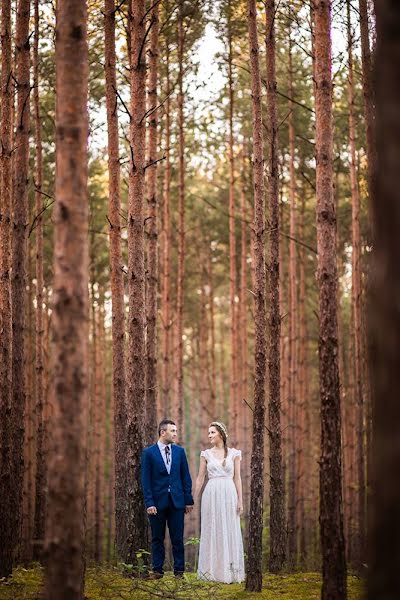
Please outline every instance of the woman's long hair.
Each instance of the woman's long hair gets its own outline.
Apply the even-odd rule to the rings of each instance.
[[[228,452],[227,439],[228,435],[226,426],[222,423],[218,422],[211,422],[209,426],[210,427],[215,427],[220,435],[223,441],[224,447],[224,460],[222,464],[223,467],[227,466],[226,465],[226,460]]]

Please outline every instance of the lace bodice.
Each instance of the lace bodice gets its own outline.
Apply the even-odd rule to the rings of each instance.
[[[228,448],[228,453],[226,459],[226,463],[223,467],[223,461],[216,458],[213,454],[210,449],[205,450],[201,452],[200,456],[205,458],[207,463],[207,469],[208,479],[221,478],[228,478],[232,479],[234,475],[234,461],[237,456],[241,459],[241,451],[233,448]]]

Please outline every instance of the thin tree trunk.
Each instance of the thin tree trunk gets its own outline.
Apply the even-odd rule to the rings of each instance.
[[[179,6],[178,31],[178,171],[179,175],[178,190],[178,271],[177,294],[177,333],[178,341],[177,364],[177,403],[178,411],[177,418],[181,433],[181,439],[184,440],[184,400],[183,377],[183,348],[184,288],[185,266],[185,159],[184,154],[185,148],[184,125],[184,115],[183,111],[184,101],[183,83],[184,33],[184,25],[183,2]]]
[[[210,401],[210,411],[213,416],[212,418],[223,418],[217,415],[216,398],[217,387],[216,380],[216,368],[215,345],[215,331],[214,296],[213,264],[212,261],[212,247],[209,242],[208,247],[207,266],[208,273],[207,273],[210,292],[209,295],[209,308],[210,330],[210,357],[211,363],[210,386],[210,392],[211,396]]]
[[[33,271],[31,246],[28,246],[28,269],[27,314],[26,342],[27,354],[27,397],[26,408],[24,417],[25,429],[24,458],[24,483],[22,505],[21,530],[21,546],[17,556],[21,561],[24,566],[29,566],[33,559],[32,550],[34,515],[34,497],[35,493],[34,478],[34,468],[35,462],[34,458],[35,396],[35,369],[34,346],[36,341],[33,333],[35,329],[33,311],[33,297],[34,293],[33,288]],[[30,211],[30,222],[31,220],[33,211]]]
[[[52,427],[53,448],[49,465],[48,517],[46,539],[47,564],[45,594],[48,600],[83,600],[84,562],[83,558],[84,530],[85,470],[88,389],[87,347],[88,339],[88,212],[87,189],[87,150],[88,118],[87,113],[88,59],[86,35],[86,3],[78,0],[64,0],[57,8],[56,68],[57,72],[56,144],[57,160],[56,186],[53,309],[54,412]]]
[[[308,498],[308,491],[309,487],[308,482],[310,476],[307,469],[306,457],[310,447],[310,438],[307,429],[308,413],[310,408],[306,382],[308,378],[307,367],[307,327],[305,306],[306,300],[305,249],[300,246],[299,257],[299,318],[298,383],[299,426],[301,433],[301,439],[298,445],[298,473],[299,493],[298,502],[299,506],[298,515],[298,521],[300,529],[299,542],[299,556],[301,566],[304,570],[307,566],[307,558],[308,546],[307,542],[309,533],[306,515],[306,498]],[[304,239],[305,190],[303,189],[302,197],[303,196],[299,228],[300,239]]]
[[[43,272],[43,197],[42,192],[43,170],[42,143],[42,126],[40,109],[39,86],[39,0],[35,0],[34,9],[35,32],[33,57],[34,79],[34,103],[36,158],[35,189],[35,207],[37,219],[35,224],[36,240],[36,343],[35,351],[36,391],[36,463],[35,496],[34,535],[35,542],[33,555],[36,560],[41,556],[45,534],[45,496],[46,474],[46,460],[44,450],[44,354],[43,339],[44,335],[43,312],[43,287],[44,283]]]
[[[26,366],[25,343],[26,311],[26,273],[28,206],[29,137],[30,117],[30,61],[29,34],[30,0],[19,0],[16,19],[16,59],[17,103],[15,145],[15,181],[13,193],[12,238],[12,269],[11,282],[13,330],[12,351],[12,405],[11,414],[13,435],[12,444],[13,448],[12,477],[13,508],[14,548],[19,544],[24,462],[23,457],[24,435],[24,416],[26,401]]]
[[[269,328],[268,351],[269,397],[270,496],[270,547],[269,568],[272,573],[278,573],[282,570],[285,559],[285,530],[284,489],[282,463],[282,455],[280,367],[280,345],[281,329],[279,272],[280,250],[279,196],[278,183],[278,131],[276,97],[276,80],[275,55],[276,51],[275,32],[275,0],[268,0],[266,4],[266,39],[267,61],[267,94],[269,145],[268,171],[269,217],[270,232],[268,237],[269,243],[269,263],[268,267],[269,281],[269,313],[268,318]]]
[[[289,250],[289,336],[288,353],[289,371],[288,394],[289,422],[288,432],[289,436],[288,487],[288,565],[291,570],[295,569],[297,560],[297,505],[298,497],[296,459],[298,446],[297,399],[297,287],[296,283],[297,257],[295,238],[296,238],[296,199],[295,150],[294,103],[290,99],[289,108],[288,127],[289,131],[290,177],[289,187],[290,205],[290,224],[289,229],[290,233]],[[292,41],[290,36],[289,43],[289,98],[294,99],[292,61]]]
[[[173,361],[171,361],[170,355],[172,332],[171,309],[171,227],[170,204],[170,191],[171,169],[170,155],[171,135],[171,107],[170,96],[171,92],[170,71],[170,49],[168,33],[167,32],[165,42],[165,66],[166,72],[165,76],[166,80],[165,129],[165,164],[163,198],[163,264],[162,293],[162,320],[163,326],[162,349],[162,400],[161,405],[163,414],[166,416],[171,408],[171,386]],[[166,2],[166,11],[168,12],[169,4],[168,0]]]
[[[375,136],[375,118],[374,95],[373,77],[370,45],[368,15],[368,4],[367,0],[359,0],[359,16],[361,40],[362,78],[366,140],[367,159],[368,169],[368,190],[371,207],[373,203],[374,182],[377,172],[377,158]]]
[[[106,546],[106,559],[109,564],[114,557],[114,550],[115,528],[116,523],[115,516],[115,431],[114,400],[111,392],[108,409],[108,420],[109,424],[108,437],[108,450],[107,454],[109,462],[108,465],[108,481],[107,504],[107,523]]]
[[[363,336],[361,318],[362,302],[361,253],[360,224],[360,200],[357,168],[355,112],[353,55],[353,37],[351,27],[350,2],[347,0],[347,27],[348,49],[348,88],[349,122],[350,160],[350,174],[352,205],[352,317],[354,337],[354,353],[355,397],[357,416],[356,430],[357,442],[357,463],[358,479],[357,512],[358,529],[356,555],[356,565],[360,570],[365,546],[365,470],[364,447],[364,397],[362,359],[363,347]]]
[[[144,260],[144,194],[145,172],[145,125],[146,99],[145,24],[144,20],[145,8],[145,0],[138,0],[132,4],[131,32],[132,36],[131,75],[131,114],[130,133],[131,159],[129,179],[128,222],[128,259],[129,305],[128,331],[129,337],[127,371],[127,413],[128,427],[126,463],[129,468],[127,479],[127,501],[129,549],[125,560],[131,564],[137,564],[136,551],[146,547],[146,524],[140,478],[140,458],[144,443],[145,369],[145,283]]]
[[[376,173],[376,185],[372,198],[374,230],[374,248],[370,284],[369,338],[370,342],[370,366],[373,385],[373,415],[374,419],[373,454],[373,512],[370,531],[370,559],[368,563],[368,600],[394,600],[399,597],[400,517],[400,481],[399,477],[400,461],[399,426],[400,418],[399,390],[400,382],[400,312],[398,303],[400,280],[400,253],[398,241],[398,233],[400,225],[400,193],[399,180],[400,158],[400,112],[399,108],[400,88],[399,66],[400,56],[400,5],[387,0],[380,0],[375,3],[377,30],[376,65],[376,126],[378,163]]]
[[[101,321],[104,318],[102,313],[104,300],[100,291],[98,304],[94,316],[94,321],[93,325],[96,330],[96,350],[94,367],[95,389],[95,396],[93,400],[96,406],[95,412],[94,433],[94,489],[95,493],[94,504],[94,523],[95,527],[94,536],[94,560],[98,563],[102,562],[103,554],[104,528],[104,436],[104,425],[105,403],[103,377],[105,365],[104,365],[102,348],[104,348],[104,340],[102,336],[104,327]]]
[[[333,194],[332,119],[331,43],[330,32],[330,17],[331,3],[321,0],[316,0],[314,4],[315,44],[315,61],[316,157],[317,225],[319,302],[319,373],[321,408],[320,508],[320,529],[323,570],[322,600],[345,600],[347,596],[345,548],[343,530],[341,475],[341,450],[340,395],[338,358],[337,303],[336,224],[335,206]]]
[[[157,338],[157,298],[158,276],[158,211],[157,188],[157,165],[153,164],[148,171],[147,189],[149,214],[147,282],[147,314],[146,323],[147,327],[146,344],[146,442],[150,444],[157,432]],[[151,18],[153,23],[150,38],[149,61],[148,104],[148,109],[153,111],[149,118],[149,142],[148,163],[156,162],[158,142],[157,130],[158,124],[158,111],[154,110],[158,102],[157,88],[158,82],[158,51],[159,29],[158,4],[153,9]]]
[[[248,358],[248,319],[247,315],[248,307],[248,286],[247,282],[248,276],[247,258],[248,248],[247,217],[248,219],[247,208],[246,193],[244,181],[246,166],[243,148],[243,157],[241,195],[241,268],[240,274],[239,311],[240,346],[239,344],[241,369],[240,382],[240,394],[239,399],[243,406],[244,412],[242,427],[243,438],[241,441],[241,447],[247,447],[249,436],[250,417],[247,405],[244,405],[244,401],[248,396],[248,373],[249,369]],[[249,453],[247,452],[243,457],[242,462],[243,478],[243,496],[245,527],[245,531],[248,532],[249,492],[249,474],[250,468]]]
[[[0,376],[1,380],[0,429],[1,456],[0,469],[0,496],[2,500],[0,504],[0,577],[6,577],[12,573],[13,553],[14,524],[10,516],[13,512],[13,501],[11,493],[11,444],[10,417],[12,384],[11,377],[12,355],[11,276],[11,226],[12,192],[12,102],[13,95],[12,78],[11,25],[11,5],[10,0],[2,0],[1,27],[1,138],[2,153],[0,153],[1,181],[0,197],[1,201],[0,238],[0,322],[1,326],[0,345]]]
[[[232,0],[228,0],[228,76],[228,82],[229,110],[228,114],[229,130],[228,150],[229,170],[229,255],[230,273],[229,277],[230,319],[230,352],[231,356],[230,373],[230,418],[229,423],[234,446],[238,444],[238,374],[237,321],[236,299],[237,287],[236,258],[236,252],[235,189],[235,176],[234,141],[233,119],[234,109],[234,87],[232,63],[233,59],[232,41]]]
[[[263,174],[264,166],[261,97],[261,84],[257,33],[256,6],[255,0],[248,0],[248,31],[249,35],[253,123],[254,223],[254,231],[253,236],[255,269],[254,302],[255,339],[254,354],[255,358],[254,377],[254,397],[253,438],[251,464],[251,496],[249,526],[248,564],[246,580],[246,590],[260,592],[262,585],[262,541],[263,519],[264,469],[264,435],[265,413],[266,351],[266,328],[265,253],[265,200]]]
[[[126,457],[127,444],[126,413],[126,371],[125,348],[125,310],[123,274],[121,269],[122,257],[121,251],[120,190],[120,174],[117,97],[115,37],[115,0],[105,0],[104,10],[105,44],[105,68],[108,144],[109,200],[108,208],[109,212],[109,234],[112,311],[112,377],[114,410],[115,446],[115,503],[116,543],[117,555],[122,558],[127,556],[128,550],[128,537],[127,528],[129,519],[126,494],[127,486]]]

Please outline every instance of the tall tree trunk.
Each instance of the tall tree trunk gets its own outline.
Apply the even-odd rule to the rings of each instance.
[[[178,271],[177,294],[177,333],[178,341],[177,364],[177,405],[178,409],[177,418],[181,433],[181,439],[184,440],[184,399],[183,376],[183,350],[184,288],[185,266],[185,159],[184,154],[185,148],[184,125],[184,115],[183,111],[184,103],[183,78],[184,40],[185,36],[183,19],[184,21],[183,1],[179,6],[178,31],[178,170],[179,174],[178,189]]]
[[[371,207],[373,202],[374,184],[374,180],[376,176],[377,160],[375,136],[375,118],[374,95],[373,79],[368,18],[368,0],[359,0],[359,16],[361,40],[362,78],[366,140],[366,144],[368,167],[368,189]]]
[[[400,285],[400,253],[398,241],[398,233],[400,225],[400,193],[399,180],[400,158],[400,79],[398,66],[400,59],[400,4],[384,0],[375,2],[377,26],[376,69],[376,127],[378,160],[374,193],[372,199],[374,230],[374,247],[370,286],[371,290],[369,322],[370,364],[373,386],[373,406],[374,426],[373,449],[373,515],[370,532],[370,556],[368,572],[368,600],[395,600],[399,595],[400,519],[400,481],[398,476],[400,465],[399,425],[400,419],[399,389],[400,383],[400,313],[398,300]]]
[[[56,201],[54,218],[55,234],[53,308],[54,413],[52,427],[53,448],[49,465],[48,518],[46,538],[47,569],[45,594],[48,600],[79,600],[83,599],[84,567],[83,552],[84,532],[85,464],[88,391],[87,347],[88,337],[88,228],[87,175],[87,150],[88,118],[87,114],[88,60],[86,34],[87,4],[78,0],[66,0],[59,4],[57,11],[56,42],[57,97],[56,120]]]
[[[95,313],[94,327],[96,328],[96,358],[94,366],[95,387],[96,393],[94,399],[96,406],[94,428],[94,463],[94,487],[95,491],[94,512],[95,521],[94,542],[94,560],[98,563],[102,561],[103,555],[104,529],[104,436],[105,424],[104,420],[105,408],[105,400],[103,380],[105,366],[103,358],[104,338],[103,340],[104,324],[103,306],[104,304],[104,294],[100,290],[98,304]]]
[[[1,456],[0,469],[0,495],[2,499],[0,503],[0,577],[6,577],[12,573],[13,553],[14,523],[10,517],[13,513],[13,501],[11,493],[11,443],[12,435],[10,429],[11,424],[10,419],[12,383],[11,378],[12,354],[11,278],[11,226],[12,192],[12,102],[13,95],[12,78],[11,23],[11,5],[10,0],[2,0],[1,29],[1,139],[2,151],[0,155],[1,177],[0,199],[1,203],[0,238],[0,321],[1,326],[0,345],[0,375],[1,379],[0,430]]]
[[[248,226],[247,202],[245,184],[246,165],[245,161],[244,148],[242,155],[241,200],[241,256],[240,279],[239,304],[239,321],[238,325],[240,332],[239,338],[240,364],[240,391],[239,400],[243,406],[244,412],[242,427],[242,432],[241,447],[246,447],[249,436],[249,430],[251,419],[249,412],[248,406],[244,404],[244,400],[248,398],[248,373],[249,369],[248,360],[248,319],[247,315],[248,307],[248,269],[247,265],[248,251],[248,234],[247,230]],[[248,532],[249,490],[249,475],[250,467],[249,453],[247,452],[243,457],[242,462],[243,478],[243,498],[245,525],[245,531]]]
[[[165,41],[165,58],[166,80],[165,127],[165,163],[163,197],[163,247],[162,262],[163,266],[162,287],[162,324],[163,328],[162,347],[162,400],[160,407],[164,416],[167,415],[171,407],[171,392],[172,372],[173,362],[170,357],[172,333],[171,310],[171,230],[170,197],[171,164],[170,159],[171,131],[171,107],[170,96],[171,92],[170,71],[170,46],[168,32],[167,30]],[[166,0],[166,12],[169,12],[169,2]]]
[[[36,340],[35,348],[36,392],[36,464],[34,534],[35,544],[33,548],[34,559],[38,559],[41,556],[45,534],[45,504],[46,462],[44,448],[44,350],[43,342],[44,334],[43,311],[43,287],[44,283],[43,272],[43,199],[42,191],[43,173],[42,140],[42,125],[40,109],[39,86],[39,0],[35,0],[34,9],[35,32],[33,58],[34,80],[34,105],[35,127],[36,161],[35,185],[36,235]]]
[[[35,367],[34,348],[36,341],[34,333],[35,329],[35,318],[33,314],[33,298],[34,294],[33,275],[33,264],[31,246],[28,244],[28,271],[27,294],[27,325],[26,329],[27,369],[27,397],[24,421],[25,432],[24,455],[24,483],[22,503],[21,528],[21,545],[17,557],[23,565],[29,566],[33,558],[33,548],[34,502],[35,491],[34,480],[34,467],[36,463],[34,459],[35,421]],[[30,214],[30,223],[31,221],[33,212],[31,209]]]
[[[356,145],[355,106],[353,54],[353,36],[351,26],[350,1],[347,0],[347,27],[348,49],[348,88],[349,122],[350,160],[350,174],[352,205],[352,317],[354,337],[354,360],[355,396],[357,415],[356,431],[357,439],[357,459],[358,481],[357,507],[358,535],[356,555],[357,566],[359,570],[363,561],[365,543],[365,470],[364,447],[364,400],[362,355],[363,351],[362,310],[361,246],[360,225],[360,199],[358,181]]]
[[[290,222],[289,229],[290,233],[289,250],[289,334],[288,357],[289,366],[288,399],[289,418],[288,427],[289,441],[288,480],[288,565],[291,570],[296,567],[297,555],[297,507],[298,497],[296,460],[299,434],[297,418],[298,414],[297,399],[297,288],[297,277],[296,226],[296,197],[295,148],[294,105],[292,99],[294,98],[292,60],[292,41],[290,33],[289,40],[289,98],[289,108],[288,127],[289,131],[290,177],[289,187],[290,205]]]
[[[117,97],[116,66],[115,35],[115,0],[105,0],[104,10],[105,46],[105,69],[108,145],[109,201],[108,207],[110,225],[109,229],[112,317],[112,378],[114,410],[115,446],[115,506],[116,542],[117,556],[122,557],[127,556],[128,548],[128,529],[127,482],[126,459],[127,443],[126,380],[125,341],[125,311],[123,274],[121,269],[122,257],[121,249],[120,192],[120,172]]]
[[[320,529],[323,569],[322,600],[345,600],[347,596],[345,548],[343,530],[341,475],[341,447],[340,398],[338,356],[336,235],[336,219],[333,192],[331,49],[330,26],[331,2],[316,0],[314,6],[315,41],[316,149],[317,234],[318,258],[319,310],[320,327],[319,336],[319,373],[321,408],[320,508]]]
[[[229,280],[230,284],[229,288],[230,308],[230,351],[231,355],[230,374],[230,419],[229,423],[234,445],[238,445],[238,359],[237,336],[237,315],[236,302],[237,284],[236,261],[236,240],[235,181],[234,135],[233,123],[234,107],[234,92],[233,69],[232,64],[233,60],[232,39],[232,0],[228,0],[228,20],[227,24],[228,30],[228,85],[229,107],[228,111],[229,132],[228,149],[229,171],[229,257],[230,271]]]
[[[210,331],[210,359],[211,363],[210,384],[210,392],[211,396],[210,401],[210,411],[213,416],[212,418],[222,418],[217,415],[216,398],[216,368],[215,345],[215,331],[214,296],[213,264],[212,261],[212,247],[210,243],[208,243],[207,264],[207,273],[209,289],[209,309]]]
[[[269,397],[270,497],[270,545],[269,570],[273,573],[278,573],[283,569],[285,558],[285,530],[284,489],[282,463],[282,454],[280,368],[280,345],[281,329],[279,272],[280,249],[279,195],[278,184],[278,131],[276,97],[276,81],[275,0],[268,0],[266,4],[267,97],[269,145],[268,170],[269,216],[269,263],[268,267],[269,281],[269,311],[268,320],[269,328],[268,351]]]
[[[162,347],[162,401],[159,406],[162,407],[163,415],[167,415],[171,405],[171,388],[172,362],[170,357],[172,332],[171,327],[171,223],[170,200],[171,161],[170,156],[171,134],[171,105],[170,96],[171,92],[170,69],[169,65],[170,61],[169,37],[167,32],[165,42],[165,57],[166,81],[167,83],[165,92],[166,96],[165,111],[165,164],[163,198],[163,252],[162,256],[163,266],[162,289],[162,301],[161,305],[162,313],[163,330]],[[168,11],[169,4],[167,0],[166,5],[166,11]]]
[[[25,313],[26,299],[26,273],[28,206],[29,136],[30,118],[30,59],[29,34],[30,0],[19,0],[17,8],[16,25],[16,59],[17,103],[15,143],[15,181],[13,193],[12,275],[11,282],[13,330],[12,351],[12,408],[11,413],[13,437],[12,443],[13,449],[12,476],[14,543],[14,548],[19,542],[24,463],[23,456],[24,434],[24,417],[26,398]]]
[[[157,189],[157,165],[153,164],[148,170],[147,195],[149,213],[147,283],[147,314],[146,323],[147,327],[146,344],[146,442],[150,444],[157,431],[157,313],[158,261],[158,212]],[[153,23],[150,36],[148,96],[148,111],[152,111],[149,117],[149,142],[148,163],[153,163],[157,160],[158,138],[157,134],[158,120],[158,111],[153,109],[157,108],[158,97],[157,93],[158,77],[158,51],[159,29],[158,4],[153,9],[151,18]]]
[[[255,343],[254,350],[255,361],[254,374],[254,399],[253,436],[251,466],[251,503],[249,525],[248,566],[246,580],[246,591],[261,591],[262,585],[262,550],[264,471],[264,441],[265,407],[266,353],[265,256],[265,199],[263,175],[264,166],[261,97],[261,85],[257,31],[256,6],[255,0],[248,0],[248,26],[250,49],[251,80],[253,123],[253,175],[254,197],[254,231],[253,236],[255,269],[254,296]]]
[[[298,445],[298,461],[297,466],[299,490],[298,495],[298,521],[300,529],[299,536],[299,552],[300,564],[303,569],[307,568],[307,557],[308,547],[309,525],[306,518],[306,498],[308,498],[309,480],[310,476],[308,470],[309,465],[306,461],[310,446],[310,442],[309,431],[307,431],[308,416],[310,408],[307,390],[307,382],[308,378],[307,367],[307,328],[305,304],[306,304],[306,296],[305,249],[300,246],[299,255],[299,334],[298,365],[298,396],[299,418],[299,426],[301,434],[301,439]],[[304,240],[305,191],[303,188],[302,193],[303,198],[302,203],[299,227],[300,240]]]
[[[127,477],[128,513],[128,531],[129,549],[125,560],[131,564],[136,564],[137,560],[135,552],[139,549],[146,547],[146,522],[144,516],[144,507],[140,479],[140,458],[144,443],[145,363],[145,299],[144,246],[144,206],[145,160],[145,129],[146,95],[145,82],[146,78],[145,45],[145,0],[138,0],[132,3],[132,18],[131,23],[132,41],[131,72],[131,116],[130,131],[131,161],[129,178],[128,223],[128,259],[129,305],[128,331],[129,337],[127,371],[127,405],[128,427],[126,464],[130,466]]]

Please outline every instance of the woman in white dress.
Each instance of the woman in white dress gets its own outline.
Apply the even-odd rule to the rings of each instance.
[[[243,512],[242,487],[240,471],[241,451],[227,446],[228,435],[225,425],[219,422],[212,422],[209,427],[208,437],[212,448],[201,452],[199,473],[195,484],[195,499],[196,505],[207,472],[208,481],[203,492],[201,503],[201,529],[198,568],[198,575],[200,579],[227,583],[242,582],[245,577],[243,544],[240,523],[240,517]]]

